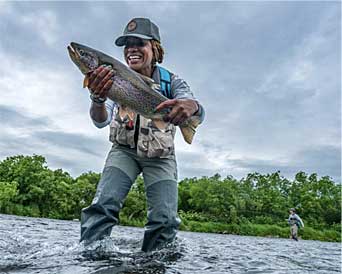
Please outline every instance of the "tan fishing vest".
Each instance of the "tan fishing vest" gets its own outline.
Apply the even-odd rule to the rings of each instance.
[[[113,112],[113,117],[110,126],[110,136],[109,138],[111,142],[116,143],[134,148],[136,147],[138,156],[152,158],[154,157],[167,158],[174,154],[174,139],[176,128],[173,124],[165,122],[161,120],[151,120],[139,115],[139,131],[136,145],[134,140],[136,127],[137,114],[125,107],[116,107]]]

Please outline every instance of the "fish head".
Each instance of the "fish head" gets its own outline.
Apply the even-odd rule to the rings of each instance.
[[[86,46],[73,42],[72,41],[68,47],[67,47],[69,54],[70,57],[75,64],[81,71],[85,75],[94,70],[99,66],[101,62],[100,61],[99,56],[96,51]]]

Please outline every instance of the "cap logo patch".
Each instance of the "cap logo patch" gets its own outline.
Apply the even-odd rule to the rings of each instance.
[[[128,32],[129,30],[130,32],[135,30],[137,26],[137,23],[134,21],[130,21],[132,22],[128,23],[127,28]]]

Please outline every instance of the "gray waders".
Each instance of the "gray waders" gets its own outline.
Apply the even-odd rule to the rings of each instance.
[[[145,184],[148,211],[142,248],[143,251],[150,251],[165,244],[174,240],[180,223],[180,220],[177,215],[178,194],[177,183],[177,169],[175,157],[165,158],[147,158],[137,156],[135,149],[131,149],[126,147],[114,144],[108,155],[104,169],[94,198],[90,206],[82,210],[81,219],[81,237],[80,241],[90,242],[101,239],[111,234],[112,227],[119,223],[119,212],[131,187],[138,175],[142,172]]]

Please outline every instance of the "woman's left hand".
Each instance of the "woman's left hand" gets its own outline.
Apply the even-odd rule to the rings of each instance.
[[[159,111],[162,109],[167,108],[171,108],[170,112],[164,116],[164,120],[165,122],[169,122],[175,125],[179,125],[192,115],[197,112],[199,107],[197,101],[196,101],[192,99],[170,99],[172,100],[167,100],[163,102],[156,107],[155,111]]]

